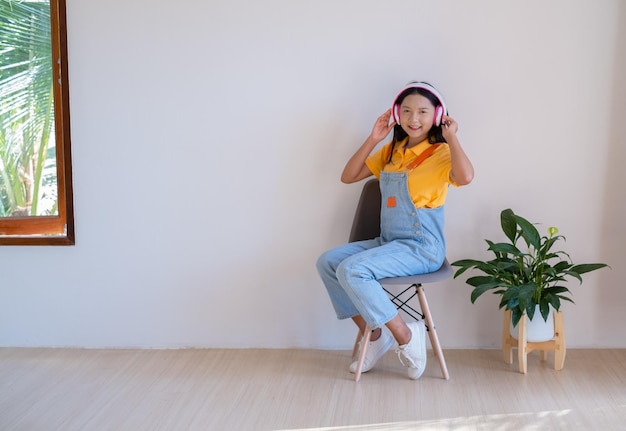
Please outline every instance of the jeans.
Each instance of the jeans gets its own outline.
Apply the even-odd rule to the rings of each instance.
[[[397,312],[395,305],[391,302],[378,280],[389,277],[406,276],[432,272],[438,270],[445,257],[445,242],[443,236],[443,207],[433,209],[425,208],[415,208],[406,188],[406,174],[381,172],[381,191],[383,198],[383,207],[381,211],[381,236],[375,239],[350,243],[328,250],[319,257],[316,264],[318,272],[326,288],[338,318],[345,319],[361,315],[372,329],[380,327],[396,316]],[[393,206],[387,208],[384,204],[389,196],[393,197]]]

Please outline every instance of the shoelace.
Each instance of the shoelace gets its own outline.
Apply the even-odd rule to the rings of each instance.
[[[402,365],[406,367],[413,368],[417,368],[417,366],[413,360],[409,357],[403,349],[399,348],[395,350]]]

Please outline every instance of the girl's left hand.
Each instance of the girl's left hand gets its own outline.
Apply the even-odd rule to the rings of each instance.
[[[458,130],[458,124],[451,116],[444,115],[442,118],[442,132],[443,136],[447,141],[449,137],[455,136]]]

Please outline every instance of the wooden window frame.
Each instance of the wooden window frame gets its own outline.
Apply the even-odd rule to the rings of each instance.
[[[52,64],[54,104],[57,178],[58,198],[58,216],[52,216],[12,217],[0,218],[0,245],[74,245],[75,243],[70,135],[69,94],[67,47],[66,0],[50,0]]]

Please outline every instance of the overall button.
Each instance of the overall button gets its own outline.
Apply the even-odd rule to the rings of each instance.
[[[415,216],[416,214],[416,212],[412,212],[411,214],[410,212],[410,216]]]

